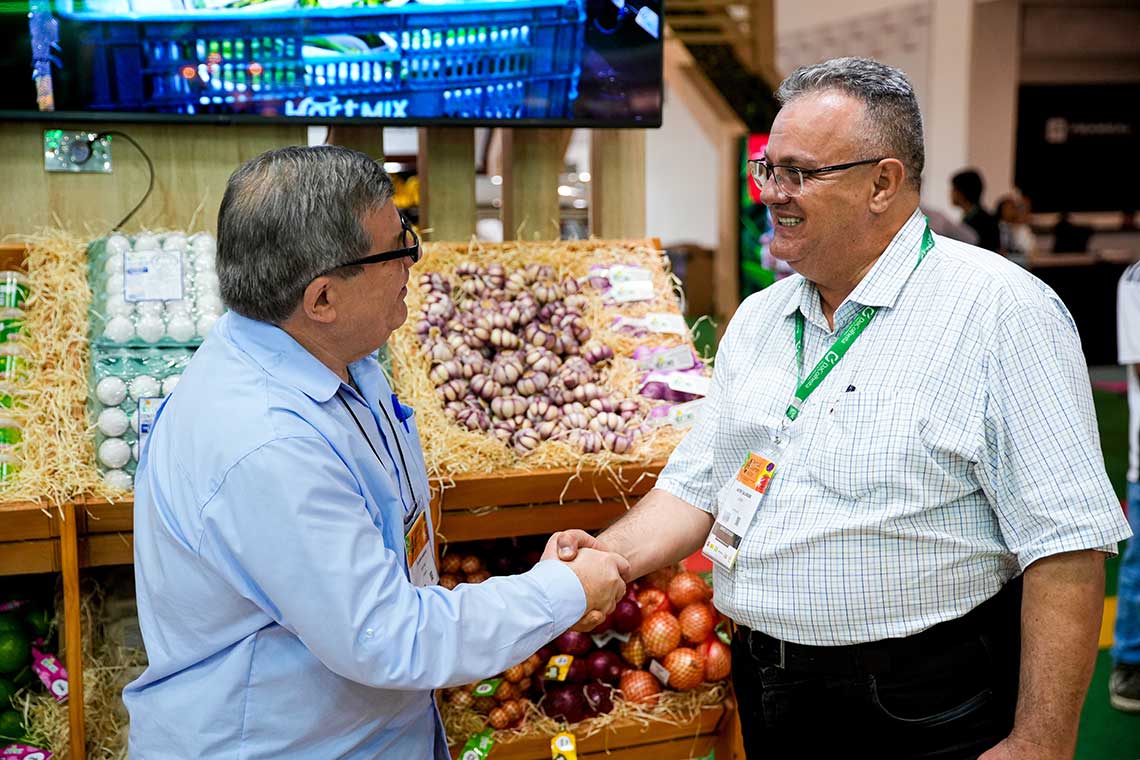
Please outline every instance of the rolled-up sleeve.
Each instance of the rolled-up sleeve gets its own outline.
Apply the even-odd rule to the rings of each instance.
[[[1088,374],[1075,325],[1061,303],[1043,298],[1041,302],[1011,304],[998,321],[986,359],[985,441],[975,473],[995,510],[1004,540],[1023,570],[1035,560],[1061,552],[1094,549],[1115,553],[1115,544],[1131,534],[1106,474],[1098,436]]]
[[[300,640],[329,670],[354,681],[377,688],[419,690],[452,686],[490,676],[520,662],[576,622],[585,611],[585,594],[573,571],[561,561],[544,561],[525,573],[448,590],[438,586],[415,587],[404,574],[404,557],[385,546],[382,532],[370,515],[350,472],[319,437],[279,438],[253,451],[231,469],[203,510],[203,530],[198,553],[214,570]],[[266,477],[266,473],[290,473],[284,477]]]

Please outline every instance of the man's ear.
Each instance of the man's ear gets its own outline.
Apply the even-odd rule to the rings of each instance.
[[[303,294],[302,309],[305,315],[311,320],[327,324],[336,320],[336,283],[332,277],[325,275],[316,278],[307,286]]]
[[[875,213],[883,213],[891,206],[906,180],[906,169],[898,159],[889,158],[882,161],[873,169],[873,180],[874,184],[870,199],[870,210]]]

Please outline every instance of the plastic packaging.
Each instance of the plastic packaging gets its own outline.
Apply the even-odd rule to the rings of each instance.
[[[152,404],[154,399],[161,399],[173,391],[181,374],[188,364],[193,353],[189,348],[156,348],[142,349],[97,347],[93,354],[89,398],[89,410],[95,433],[96,462],[105,483],[116,488],[131,489],[139,454],[139,403]]]
[[[12,270],[2,270],[0,274],[0,308],[7,309],[22,309],[29,294],[28,278],[24,273]]]
[[[211,233],[203,232],[188,236],[184,232],[155,233],[143,232],[131,240],[119,234],[95,241],[88,248],[88,275],[93,295],[91,311],[91,332],[93,343],[99,346],[160,347],[192,347],[200,344],[224,310],[215,269],[216,243]]]

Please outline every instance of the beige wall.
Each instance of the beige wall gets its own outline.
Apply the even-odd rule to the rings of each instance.
[[[992,206],[998,199],[1013,188],[1018,89],[1020,74],[1020,12],[1018,0],[1000,0],[976,5],[973,23],[973,39],[970,80],[968,139],[968,163],[980,170],[986,182],[983,204]]]

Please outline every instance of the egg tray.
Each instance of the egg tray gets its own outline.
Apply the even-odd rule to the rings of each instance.
[[[93,241],[87,248],[88,279],[92,294],[89,316],[91,342],[95,346],[148,348],[157,347],[198,347],[224,308],[213,266],[214,242],[207,232],[188,237],[179,231],[165,234],[143,233],[135,236],[134,245],[146,234],[160,245],[170,245],[168,252],[181,258],[184,298],[180,301],[145,301],[129,303],[122,298],[122,270],[116,271],[115,256],[121,254],[123,236],[113,236]],[[113,339],[106,334],[116,316],[130,321],[129,327],[125,322],[114,323],[134,333],[128,340]],[[148,331],[149,341],[138,334],[144,330]]]
[[[139,455],[138,405],[141,398],[157,398],[169,395],[194,353],[187,348],[112,349],[97,347],[93,350],[88,407],[95,438],[96,466],[105,483],[112,488],[129,490],[132,486]],[[108,441],[122,441],[126,448]],[[129,483],[123,474],[132,479]]]

